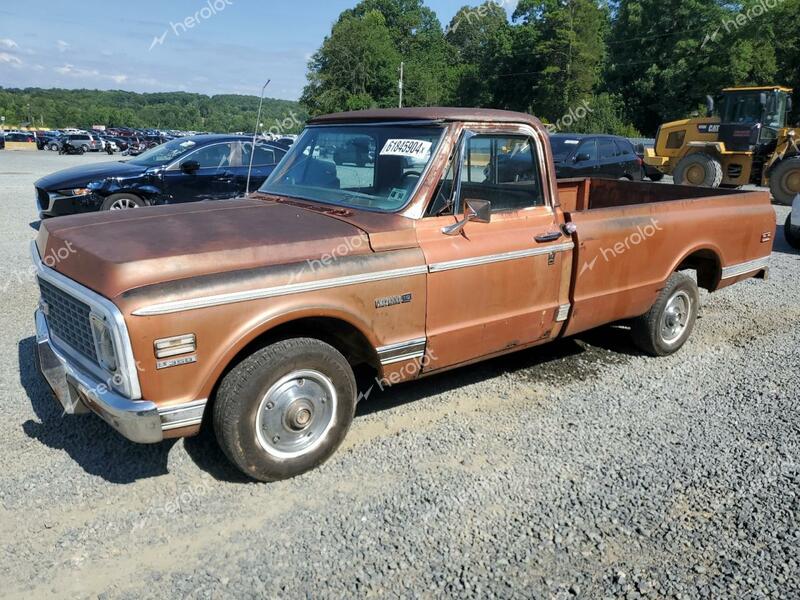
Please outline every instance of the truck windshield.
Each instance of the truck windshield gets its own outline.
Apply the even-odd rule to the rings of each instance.
[[[740,93],[738,94],[728,94],[724,96],[720,109],[720,115],[722,123],[743,124],[756,124],[761,122],[764,107],[760,104],[760,95],[757,93]]]
[[[285,158],[261,188],[261,192],[374,211],[389,212],[400,210],[410,201],[443,136],[444,128],[436,126],[376,124],[363,126],[344,125],[308,127],[292,146]]]

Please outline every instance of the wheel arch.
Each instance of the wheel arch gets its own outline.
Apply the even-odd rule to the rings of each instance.
[[[705,289],[710,292],[714,291],[718,288],[722,273],[722,264],[721,253],[718,248],[711,245],[703,245],[692,249],[688,251],[674,264],[672,269],[667,275],[667,279],[675,272],[686,270],[696,270],[698,287]]]
[[[285,314],[277,319],[268,320],[238,339],[221,359],[210,374],[203,387],[207,392],[211,403],[218,387],[226,374],[248,356],[259,349],[282,340],[299,337],[308,337],[328,343],[342,353],[353,367],[365,365],[377,374],[381,374],[382,370],[375,343],[366,332],[368,328],[362,323],[356,323],[352,318],[335,312],[319,311]]]

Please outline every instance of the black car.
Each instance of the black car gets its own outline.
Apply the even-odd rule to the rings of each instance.
[[[245,194],[252,140],[242,136],[208,135],[177,139],[147,151],[132,160],[115,162],[101,162],[64,170],[38,180],[35,184],[38,207],[42,218],[101,210],[117,210],[152,205],[233,198]],[[266,143],[256,145],[250,188],[251,192],[262,184],[285,154],[285,149]]]
[[[652,181],[657,182],[663,180],[664,174],[655,167],[647,165],[644,161],[646,150],[644,143],[637,143],[635,147],[637,155],[643,160],[644,177],[645,176]]]
[[[636,153],[634,147],[628,139],[609,135],[553,134],[550,138],[558,178],[589,177],[611,179],[627,179],[633,181],[641,181],[643,177],[643,161]]]

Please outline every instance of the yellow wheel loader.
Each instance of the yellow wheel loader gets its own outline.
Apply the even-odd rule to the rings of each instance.
[[[735,188],[748,184],[769,186],[775,201],[789,206],[800,191],[800,130],[788,126],[788,118],[792,110],[792,89],[773,85],[769,87],[725,88],[717,100],[709,96],[707,116],[666,123],[659,128],[654,147],[646,150],[644,161],[646,165],[673,177],[676,184],[710,187],[724,187]]]

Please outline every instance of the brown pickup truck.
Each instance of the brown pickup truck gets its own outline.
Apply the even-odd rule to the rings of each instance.
[[[607,323],[629,322],[634,340],[645,354],[668,355],[683,347],[695,324],[699,304],[698,285],[712,292],[767,272],[777,222],[768,194],[614,181],[556,180],[547,133],[538,120],[524,114],[485,110],[428,108],[337,114],[313,119],[269,180],[251,198],[59,218],[44,222],[32,250],[42,297],[36,320],[41,370],[67,413],[94,412],[129,440],[144,443],[197,434],[202,424],[212,425],[225,454],[247,475],[265,481],[295,476],[325,461],[341,443],[367,390],[357,388],[354,368],[371,368],[379,383],[399,383],[570,336]]]

